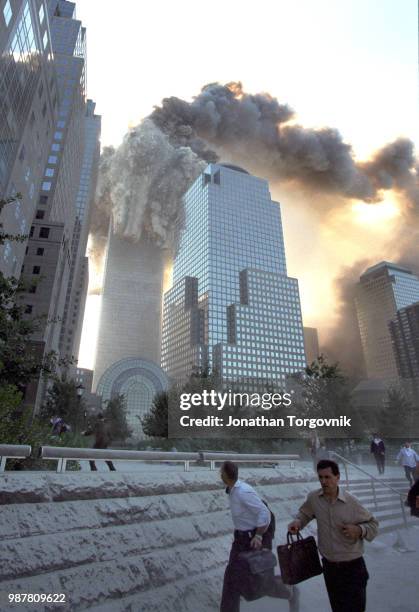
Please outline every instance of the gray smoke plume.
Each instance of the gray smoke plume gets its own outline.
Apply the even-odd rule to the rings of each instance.
[[[129,240],[138,241],[145,235],[163,247],[173,247],[176,238],[173,233],[174,224],[182,209],[181,198],[187,188],[208,162],[216,161],[221,156],[227,161],[243,165],[250,171],[271,180],[298,184],[319,194],[336,194],[339,207],[343,199],[360,199],[372,205],[380,200],[386,190],[394,190],[403,198],[406,218],[417,222],[419,199],[418,169],[412,142],[402,137],[382,148],[367,162],[357,162],[350,145],[345,143],[337,130],[328,127],[313,129],[295,124],[294,112],[267,93],[247,94],[239,82],[224,84],[210,83],[190,103],[175,97],[167,98],[138,126],[130,130],[117,150],[106,149],[102,155],[99,183],[92,222],[93,246],[99,254],[105,242],[109,216],[113,215],[115,231]],[[342,303],[337,331],[329,341],[329,346],[345,347],[348,362],[359,363],[359,342],[345,340],[355,321],[344,304],[352,299],[349,288],[362,268],[357,266],[337,280],[338,294],[340,289]],[[412,240],[406,240],[405,253],[412,247],[417,254],[417,247]],[[403,257],[400,241],[395,240],[396,253]],[[312,205],[320,210],[321,198],[314,198]],[[342,337],[338,336],[344,328],[348,330]]]

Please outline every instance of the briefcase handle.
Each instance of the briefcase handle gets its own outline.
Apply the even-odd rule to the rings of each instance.
[[[290,545],[294,542],[293,538],[295,534],[294,534],[289,531],[287,533],[287,544]],[[297,543],[300,539],[301,542],[303,539],[303,538],[299,530],[296,535]]]

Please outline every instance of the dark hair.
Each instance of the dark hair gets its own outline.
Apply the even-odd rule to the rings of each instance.
[[[238,468],[237,464],[236,464],[231,461],[224,461],[221,467],[221,471],[225,473],[229,480],[237,480],[238,476]]]
[[[104,417],[102,413],[101,412],[97,414],[97,419],[103,419]]]
[[[334,461],[326,459],[322,460],[320,460],[317,464],[317,471],[329,468],[332,470],[333,475],[337,476],[340,475],[339,467],[338,464]]]

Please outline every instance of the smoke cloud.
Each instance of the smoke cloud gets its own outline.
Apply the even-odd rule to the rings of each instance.
[[[296,123],[294,110],[266,93],[250,94],[244,91],[241,82],[224,84],[214,83],[205,86],[192,102],[173,97],[167,98],[138,126],[130,130],[119,147],[105,149],[102,155],[97,193],[92,222],[92,254],[98,257],[103,252],[110,214],[113,218],[115,231],[128,240],[137,241],[144,236],[165,248],[173,246],[176,240],[173,230],[177,218],[182,212],[181,198],[187,188],[208,162],[223,160],[243,165],[250,171],[273,181],[297,185],[319,195],[336,195],[336,207],[357,199],[372,204],[381,200],[387,190],[397,193],[402,203],[404,219],[417,222],[419,203],[418,165],[412,142],[404,137],[382,147],[368,162],[358,162],[351,147],[335,128],[325,127],[317,129],[306,128]],[[353,285],[368,265],[375,262],[363,261],[345,269],[336,281],[337,298],[340,304],[337,324],[328,341],[328,347],[336,347],[339,355],[346,354],[345,362],[359,364],[360,346],[353,306]],[[412,250],[417,253],[417,243],[406,237],[401,241],[395,236],[390,254],[402,259]],[[309,204],[321,213],[322,200],[317,196]]]

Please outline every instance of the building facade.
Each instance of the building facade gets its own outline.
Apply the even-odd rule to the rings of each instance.
[[[394,355],[400,379],[405,382],[405,386],[411,391],[417,406],[419,403],[419,301],[409,306],[399,309],[389,325]]]
[[[284,244],[279,204],[271,200],[267,181],[250,175],[244,170],[235,166],[223,164],[212,164],[197,178],[184,197],[184,218],[179,227],[180,239],[173,270],[173,287],[164,295],[162,346],[162,366],[170,378],[179,381],[186,380],[195,368],[216,370],[226,384],[238,383],[243,388],[265,387],[273,383],[285,388],[286,377],[305,368],[304,344],[298,281],[287,276]]]
[[[0,43],[1,59],[0,82],[0,198],[9,198],[21,194],[19,201],[6,205],[0,215],[0,221],[6,234],[28,236],[37,206],[56,121],[58,117],[58,86],[52,52],[50,24],[48,17],[48,6],[46,0],[0,0]],[[20,277],[27,241],[19,242],[7,240],[0,247],[0,270],[6,276]]]
[[[89,278],[88,259],[85,255],[87,246],[91,207],[94,197],[97,180],[100,150],[101,117],[95,114],[95,103],[91,100],[87,100],[84,119],[84,151],[79,186],[76,201],[76,214],[71,244],[71,260],[69,281],[67,287],[65,305],[60,335],[60,353],[63,358],[78,357]]]
[[[306,361],[308,365],[317,360],[320,354],[320,351],[318,337],[318,332],[316,328],[304,327],[303,331],[304,333],[304,339],[305,349]]]
[[[368,378],[375,378],[397,383],[399,376],[389,325],[396,315],[398,310],[406,307],[419,300],[419,280],[409,269],[387,262],[382,262],[365,270],[361,276],[356,291],[355,301],[363,350]]]
[[[81,23],[75,16],[75,4],[64,0],[49,0],[48,7],[52,48],[57,77],[59,100],[58,117],[54,127],[50,149],[45,168],[35,215],[32,223],[22,272],[25,281],[31,288],[23,297],[27,311],[33,316],[43,316],[44,320],[33,337],[34,342],[43,342],[45,352],[54,351],[60,356],[60,341],[71,271],[73,237],[77,216],[77,196],[79,191],[82,165],[84,157],[85,108],[86,32]],[[45,381],[41,378],[34,410],[40,406],[45,389]]]
[[[128,358],[144,359],[158,365],[160,361],[161,325],[161,310],[165,256],[161,248],[143,239],[135,244],[114,233],[111,219],[105,261],[104,278],[99,328],[94,369],[93,388],[95,390],[104,373],[115,363]]]

